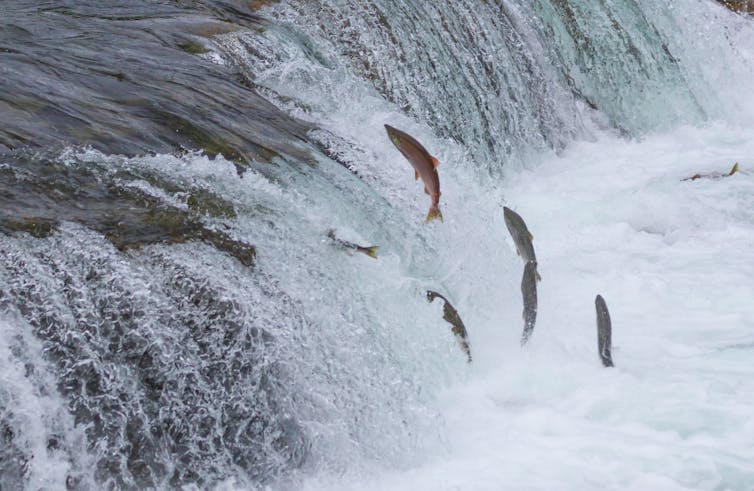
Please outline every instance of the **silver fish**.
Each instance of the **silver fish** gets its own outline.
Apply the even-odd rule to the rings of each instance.
[[[363,246],[350,242],[340,239],[335,236],[335,231],[332,229],[328,231],[327,236],[332,240],[334,244],[343,249],[362,253],[377,260],[376,252],[379,248],[379,246]]]
[[[443,319],[452,325],[452,331],[456,337],[463,352],[467,355],[469,364],[472,360],[472,359],[468,337],[468,334],[464,324],[456,310],[445,297],[438,293],[428,289],[426,293],[428,301],[432,302],[438,297],[444,301],[443,314]]]
[[[523,298],[523,313],[524,327],[521,340],[521,345],[526,344],[530,337],[535,325],[537,313],[537,298],[536,261],[528,261],[525,266],[521,286],[521,290]]]
[[[525,263],[533,262],[536,279],[540,281],[541,277],[537,271],[537,261],[532,242],[533,238],[526,225],[522,217],[508,207],[504,207],[504,217],[507,228],[512,237],[517,250],[517,254],[522,257]]]
[[[611,354],[611,321],[609,312],[606,303],[601,295],[597,295],[595,301],[597,322],[598,342],[598,352],[602,362],[605,367],[614,367]]]

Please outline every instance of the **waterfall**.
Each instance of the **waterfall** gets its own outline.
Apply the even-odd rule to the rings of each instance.
[[[487,345],[474,332],[502,331],[501,318],[518,316],[520,298],[499,293],[518,288],[520,264],[506,241],[502,214],[507,176],[584,141],[595,141],[606,134],[630,140],[716,119],[746,120],[754,111],[736,94],[753,76],[754,34],[750,21],[706,0],[659,2],[648,0],[374,0],[286,0],[245,12],[221,0],[156,7],[143,3],[143,16],[97,1],[88,6],[18,7],[0,25],[0,71],[9,66],[0,111],[10,115],[0,133],[0,398],[0,489],[172,489],[180,486],[296,489],[309,474],[416,468],[444,451],[446,423],[435,402],[446,388],[468,382],[471,368],[442,320],[442,307],[425,299],[428,288],[448,296],[464,318],[483,370],[497,357],[519,357],[516,329]],[[416,136],[440,161],[445,224],[423,224],[429,202],[409,167],[385,135],[383,124],[392,124]],[[326,235],[332,229],[345,240],[380,247],[378,260],[338,249]],[[160,61],[178,41],[196,51],[170,64]],[[39,33],[52,28],[77,48],[62,48]]]

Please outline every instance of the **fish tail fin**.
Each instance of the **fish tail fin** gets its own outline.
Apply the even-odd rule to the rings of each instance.
[[[376,253],[379,248],[379,246],[373,246],[369,247],[365,248],[366,255],[375,259],[377,259],[377,255]]]
[[[439,207],[435,206],[431,206],[428,214],[426,218],[426,222],[428,223],[435,219],[439,219],[441,223],[442,221],[443,223],[443,217]]]
[[[731,176],[739,171],[739,164],[737,163],[735,163],[728,175]]]

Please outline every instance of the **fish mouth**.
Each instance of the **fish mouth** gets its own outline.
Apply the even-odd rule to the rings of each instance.
[[[394,145],[400,150],[401,148],[401,136],[399,130],[387,124],[384,125],[387,132],[388,136]]]

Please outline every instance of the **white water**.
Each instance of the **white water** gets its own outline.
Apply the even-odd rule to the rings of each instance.
[[[503,188],[507,203],[523,215],[533,233],[542,276],[537,326],[529,346],[520,350],[516,341],[522,327],[517,279],[509,270],[469,285],[457,305],[469,328],[475,359],[465,379],[438,393],[435,403],[444,423],[446,441],[430,453],[422,465],[399,471],[387,469],[373,474],[318,475],[308,480],[303,489],[482,490],[568,489],[591,490],[754,489],[754,363],[754,248],[754,144],[747,129],[714,124],[701,128],[685,128],[631,143],[604,134],[597,142],[573,144],[561,157],[553,157],[509,175]],[[606,298],[613,319],[614,369],[603,369],[597,355],[594,298],[598,292]],[[726,171],[738,160],[743,171],[725,180],[680,181],[697,172]],[[477,314],[479,292],[499,301],[485,306],[493,313]],[[501,257],[509,248],[501,234],[488,239],[499,243]],[[497,265],[469,251],[475,261]],[[499,208],[489,208],[490,215],[500,215]]]
[[[403,248],[385,250],[379,269],[399,264],[399,270],[377,279],[365,274],[363,282],[383,281],[383,287],[400,289],[406,281],[440,287],[448,293],[469,329],[474,359],[472,366],[446,365],[437,372],[403,373],[403,377],[434,389],[425,395],[430,429],[411,436],[424,443],[410,449],[387,431],[378,447],[394,445],[394,452],[366,457],[333,447],[335,466],[314,464],[296,487],[306,490],[638,490],[754,490],[754,295],[754,147],[749,124],[753,98],[738,89],[751,81],[752,29],[727,13],[697,2],[686,2],[664,27],[681,25],[682,34],[672,40],[687,39],[682,67],[704,110],[715,122],[656,131],[636,141],[600,129],[600,116],[586,123],[594,140],[573,142],[557,155],[548,153],[507,164],[501,180],[490,180],[464,149],[434,136],[426,126],[406,117],[343,70],[315,67],[291,51],[265,70],[255,67],[256,80],[280,94],[306,103],[307,111],[288,106],[297,115],[313,120],[344,140],[332,139],[330,147],[390,203],[403,220]],[[502,204],[518,210],[534,234],[541,275],[538,318],[532,341],[523,350],[518,345],[521,329],[520,261],[516,257],[502,221]],[[411,177],[410,169],[382,133],[386,122],[413,133],[440,159],[445,224],[422,225],[427,200]],[[613,318],[614,369],[603,369],[597,356],[594,296],[605,296]],[[680,181],[698,172],[727,172],[738,161],[741,173],[723,180]],[[445,329],[438,308],[422,321]],[[650,117],[639,113],[622,117],[635,122]],[[419,344],[407,356],[428,356]],[[643,109],[663,111],[661,99]]]
[[[185,318],[196,316],[200,325],[212,313],[181,303],[187,293],[172,286],[174,277],[198,278],[221,298],[233,301],[232,320],[272,330],[276,347],[258,356],[287,370],[281,405],[302,426],[312,447],[306,466],[278,489],[328,490],[725,489],[754,489],[754,364],[753,244],[754,234],[754,145],[748,125],[754,100],[745,90],[751,79],[752,28],[733,15],[698,1],[686,0],[673,17],[656,19],[666,33],[681,30],[669,42],[702,109],[717,123],[699,123],[699,114],[687,114],[698,126],[656,130],[638,140],[626,140],[605,129],[605,118],[579,102],[547,96],[542,108],[564,111],[566,137],[580,137],[551,154],[523,122],[521,160],[478,160],[473,155],[492,155],[437,136],[429,126],[437,115],[412,119],[351,70],[325,45],[316,57],[286,30],[269,30],[271,60],[246,60],[259,83],[287,110],[324,128],[319,137],[362,181],[325,158],[315,170],[283,160],[239,179],[230,163],[198,156],[125,159],[91,152],[78,157],[114,168],[143,168],[212,190],[235,204],[240,217],[229,221],[231,234],[259,247],[258,263],[251,272],[206,245],[154,246],[122,256],[95,234],[70,225],[50,239],[3,238],[0,243],[28,267],[4,264],[0,274],[19,291],[33,284],[52,309],[65,304],[51,264],[79,279],[88,299],[126,296],[146,312],[139,324],[145,339],[162,339],[165,359],[180,360],[187,374],[203,364],[181,351],[192,328]],[[78,472],[110,448],[82,448],[81,427],[72,428],[65,401],[30,390],[20,360],[10,360],[3,383],[14,405],[13,417],[32,428],[20,446],[41,455],[50,426],[59,426]],[[521,349],[521,261],[516,257],[502,219],[503,204],[518,210],[534,234],[541,275],[538,322],[529,345]],[[383,132],[387,122],[413,134],[439,158],[445,223],[423,224],[428,202],[410,168]],[[424,289],[436,289],[452,300],[469,330],[474,363],[468,366],[441,317],[441,306],[423,301]],[[612,315],[615,369],[604,369],[597,358],[594,295],[604,295]],[[31,484],[63,486],[67,460],[49,450],[31,464]],[[323,236],[333,226],[345,239],[381,246],[379,261],[334,250]],[[672,127],[685,104],[675,101],[670,114],[619,114],[625,121],[644,127]],[[0,353],[9,358],[17,335],[30,331],[23,319],[0,320]],[[234,389],[234,398],[206,390],[208,401],[255,405],[253,380]],[[742,173],[721,181],[680,182],[696,172],[726,172],[738,160]],[[435,91],[392,80],[417,109]],[[23,357],[48,376],[42,347],[31,344]],[[95,260],[105,279],[100,285],[83,280],[82,265]],[[132,393],[130,372],[115,365],[110,368]],[[244,56],[231,35],[220,41],[225,51]],[[472,116],[460,132],[471,141],[479,125]],[[622,98],[612,111],[630,110],[630,98]],[[48,416],[23,418],[41,405]],[[452,130],[456,122],[447,119],[439,127]],[[663,113],[662,103],[642,105]],[[394,61],[379,60],[388,72]]]

